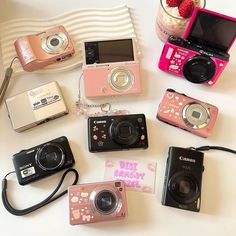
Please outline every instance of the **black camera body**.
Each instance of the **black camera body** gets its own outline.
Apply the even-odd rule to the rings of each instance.
[[[32,182],[48,176],[53,174],[59,171],[73,166],[75,162],[67,137],[63,136],[56,139],[50,141],[31,148],[26,150],[23,150],[13,155],[13,162],[18,180],[20,185],[25,185]]]
[[[162,204],[164,205],[197,212],[200,211],[201,193],[202,173],[204,169],[203,163],[204,159],[204,153],[190,149],[181,148],[177,147],[170,147],[167,160],[165,176],[162,198]]]
[[[88,144],[90,152],[99,152],[121,150],[129,149],[144,148],[142,149],[148,148],[148,141],[146,123],[145,114],[135,114],[133,115],[119,115],[113,116],[91,117],[88,118]]]

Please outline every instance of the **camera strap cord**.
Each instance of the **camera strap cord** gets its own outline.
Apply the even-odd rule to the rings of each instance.
[[[63,182],[65,178],[68,173],[73,172],[75,176],[74,180],[72,184],[72,185],[76,185],[79,179],[79,175],[77,171],[77,170],[70,168],[64,172],[59,182],[57,187],[55,189],[48,197],[39,203],[25,209],[19,210],[12,207],[12,206],[9,202],[7,196],[7,176],[15,172],[16,171],[10,172],[6,175],[2,181],[2,200],[3,204],[7,211],[14,215],[18,216],[22,216],[30,213],[56,200],[67,193],[69,191],[65,190],[57,195],[55,197],[55,195],[58,191],[63,183]]]
[[[16,58],[13,58],[10,64],[10,65],[6,70],[5,74],[4,79],[0,88],[0,107],[1,105],[3,100],[9,84],[13,71],[13,68],[12,67],[15,60],[19,58],[18,57],[14,57]]]
[[[203,146],[199,147],[196,147],[198,148],[192,147],[189,148],[197,151],[205,151],[214,150],[218,150],[227,152],[231,153],[236,154],[236,151],[235,150],[220,146]]]

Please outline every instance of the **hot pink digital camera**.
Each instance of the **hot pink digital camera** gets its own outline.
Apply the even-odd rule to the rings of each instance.
[[[187,96],[184,94],[178,93],[171,89],[167,89],[163,98],[159,106],[158,112],[156,117],[160,120],[171,125],[178,127],[185,130],[202,137],[207,138],[210,134],[215,124],[218,113],[218,109],[217,107],[201,101],[195,99]]]
[[[82,184],[78,185],[70,186],[68,190],[69,201],[70,221],[70,225],[85,224],[92,223],[102,221],[119,220],[124,219],[127,215],[127,209],[125,188],[124,181],[110,181],[102,182],[87,184]]]
[[[62,25],[61,25],[36,34],[29,35],[22,37],[16,40],[14,44],[17,55],[24,70],[31,72],[42,68],[53,63],[65,60],[72,56],[74,53],[74,48],[71,40],[68,33]]]
[[[140,65],[136,54],[136,50],[135,39],[131,38],[127,39],[123,39],[100,41],[95,41],[85,42],[82,44],[83,56],[84,59],[83,64],[83,72],[84,82],[85,96],[88,97],[113,96],[116,95],[133,94],[137,94],[141,93]]]
[[[236,37],[236,18],[231,17],[207,10],[196,7],[194,10],[183,39],[175,36],[170,36],[168,40],[165,44],[158,65],[161,70],[186,78],[189,81],[195,83],[203,83],[208,86],[211,86],[215,84],[218,78],[223,71],[229,60],[229,56],[228,52]]]

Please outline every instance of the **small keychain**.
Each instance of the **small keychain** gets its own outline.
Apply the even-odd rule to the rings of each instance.
[[[110,103],[94,104],[89,104],[84,101],[81,97],[81,87],[80,85],[83,74],[81,74],[79,78],[79,82],[78,87],[79,91],[78,96],[78,102],[77,100],[75,104],[76,106],[76,112],[78,115],[82,115],[86,117],[106,116],[117,115],[125,115],[129,114],[129,110],[125,110],[111,109],[111,105]],[[96,108],[100,108],[100,111],[95,112],[91,112],[91,109],[98,109]]]

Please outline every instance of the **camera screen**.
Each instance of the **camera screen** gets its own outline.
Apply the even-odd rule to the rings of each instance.
[[[117,62],[128,61],[132,61],[134,60],[134,56],[132,39],[125,39],[123,40],[110,40],[106,41],[90,42],[86,42],[85,44],[86,58],[86,64],[103,63]]]
[[[198,11],[197,15],[189,33],[187,37],[187,40],[189,40],[195,43],[216,49],[225,52],[227,52],[234,39],[236,35],[236,21],[231,20],[226,18],[225,17],[207,13],[206,12]]]

